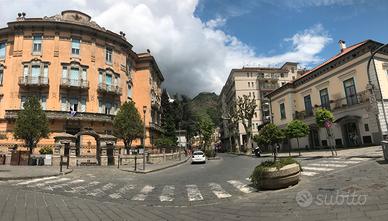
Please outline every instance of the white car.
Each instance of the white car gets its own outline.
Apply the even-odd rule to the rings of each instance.
[[[206,163],[206,158],[203,152],[201,151],[194,151],[192,157],[192,163]]]

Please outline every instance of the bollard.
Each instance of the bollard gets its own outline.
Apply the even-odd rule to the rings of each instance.
[[[118,155],[118,158],[117,167],[119,170],[120,160],[120,155]]]
[[[135,171],[137,171],[137,155],[135,155]]]
[[[62,174],[62,168],[63,160],[63,156],[60,156],[60,171]]]
[[[70,158],[68,154],[67,159],[67,169],[69,169],[69,160]]]

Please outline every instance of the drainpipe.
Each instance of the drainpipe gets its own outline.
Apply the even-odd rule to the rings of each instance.
[[[376,76],[377,84],[378,84],[380,96],[381,96],[383,113],[384,118],[387,129],[388,129],[388,122],[385,109],[384,100],[381,90],[381,88],[378,76],[377,71],[374,60],[373,61],[373,66]],[[372,86],[372,90],[374,90],[374,89],[370,76],[370,64],[372,60],[377,53],[379,51],[383,48],[387,46],[388,46],[388,44],[384,44],[375,50],[376,51],[371,52],[371,56],[368,61],[367,65],[367,69],[368,83]],[[378,124],[379,122],[379,117],[378,119]],[[383,139],[383,135],[382,133],[382,137]]]

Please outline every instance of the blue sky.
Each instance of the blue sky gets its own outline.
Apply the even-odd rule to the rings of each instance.
[[[106,28],[117,33],[123,31],[136,52],[144,52],[149,48],[165,78],[163,86],[173,93],[177,92],[191,96],[203,91],[219,93],[232,69],[247,66],[280,66],[285,62],[299,62],[302,67],[312,68],[339,52],[338,40],[344,39],[348,46],[367,39],[372,39],[388,44],[388,0],[72,0],[62,1],[46,0],[14,0],[0,5],[0,27],[5,27],[7,22],[15,20],[18,12],[26,12],[27,17],[40,17],[56,15],[62,11],[71,9],[81,11],[90,15],[93,21]]]
[[[320,23],[332,40],[323,49],[319,54],[320,57],[327,59],[339,51],[337,43],[339,39],[345,40],[348,46],[366,39],[371,39],[387,43],[388,39],[388,1],[380,0],[353,0],[337,0],[299,0],[284,1],[270,0],[200,0],[197,8],[194,14],[203,20],[207,20],[219,17],[226,19],[225,24],[220,28],[228,34],[238,37],[238,39],[253,48],[256,54],[270,55],[274,54],[283,53],[289,50],[290,45],[283,41],[297,32],[313,26]]]

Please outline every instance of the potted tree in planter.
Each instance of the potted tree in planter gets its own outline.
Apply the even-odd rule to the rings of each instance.
[[[277,160],[277,146],[285,137],[284,132],[274,124],[268,124],[260,130],[258,135],[254,138],[256,142],[262,145],[269,145],[273,147],[274,153],[274,161],[267,161],[263,162],[255,168],[250,178],[254,186],[258,189],[277,189],[286,188],[299,182],[301,168],[298,162],[292,158],[288,158]]]

